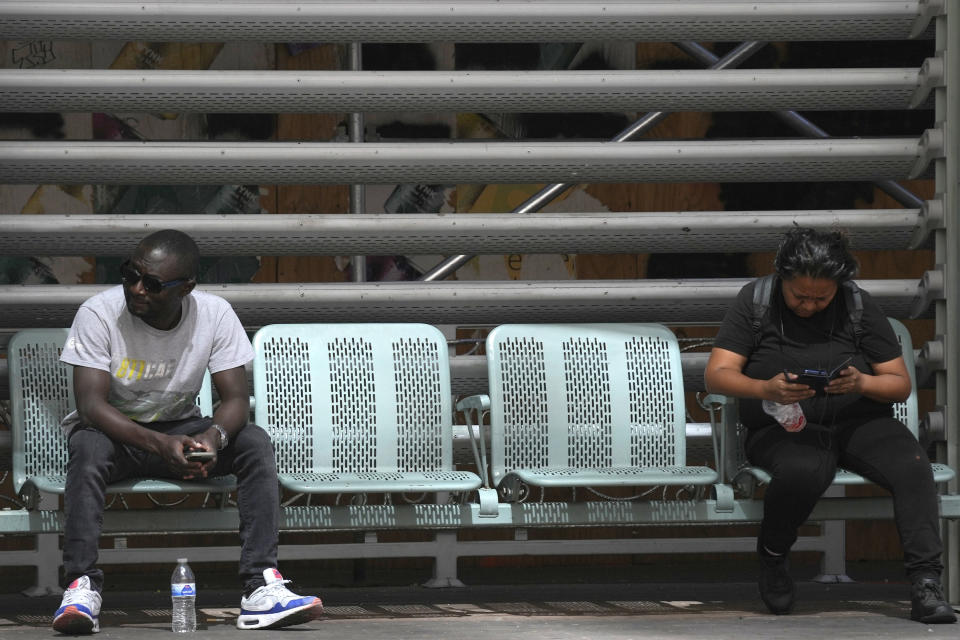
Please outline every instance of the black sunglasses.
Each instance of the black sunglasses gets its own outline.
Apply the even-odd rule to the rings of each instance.
[[[157,294],[169,287],[174,286],[189,281],[191,278],[180,278],[164,282],[154,276],[146,274],[142,274],[127,260],[120,266],[120,274],[123,281],[126,285],[133,286],[138,282],[142,281],[144,290],[152,294]]]

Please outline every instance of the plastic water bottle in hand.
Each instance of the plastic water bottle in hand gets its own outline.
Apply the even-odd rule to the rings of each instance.
[[[172,632],[196,632],[196,611],[195,607],[196,587],[195,577],[185,558],[179,558],[177,566],[174,570],[171,579],[172,617]]]
[[[785,404],[779,404],[769,400],[762,400],[762,407],[764,412],[773,417],[787,432],[794,432],[802,430],[806,424],[806,418],[799,403]]]

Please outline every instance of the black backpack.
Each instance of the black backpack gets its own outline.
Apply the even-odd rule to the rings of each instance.
[[[753,315],[752,324],[755,349],[759,344],[761,337],[761,323],[771,304],[777,278],[776,274],[770,274],[757,279],[753,297]],[[855,347],[859,352],[862,333],[862,325],[863,305],[861,291],[857,284],[852,281],[845,281],[840,286],[844,296],[851,325],[853,329]]]

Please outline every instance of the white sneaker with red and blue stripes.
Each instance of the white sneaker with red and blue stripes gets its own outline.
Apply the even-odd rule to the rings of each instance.
[[[91,588],[89,576],[82,576],[73,581],[64,592],[61,604],[55,614],[53,622],[53,630],[65,634],[74,635],[99,633],[99,616],[102,600],[100,594]]]
[[[285,587],[288,583],[276,569],[268,569],[263,572],[265,584],[241,599],[241,610],[236,625],[239,630],[258,629],[273,629],[303,623],[317,618],[323,614],[322,602],[319,598],[312,596],[299,596]]]

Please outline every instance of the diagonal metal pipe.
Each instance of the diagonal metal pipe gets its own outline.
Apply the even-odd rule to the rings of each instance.
[[[743,43],[721,58],[715,56],[707,50],[692,42],[676,43],[680,48],[687,52],[687,47],[698,47],[714,58],[706,65],[711,69],[719,70],[738,66],[766,44],[765,42],[752,41]],[[575,183],[555,183],[547,186],[510,213],[529,213],[537,211],[572,187]],[[646,114],[614,137],[611,142],[624,142],[647,131],[670,114],[665,111],[654,111]],[[446,279],[475,256],[463,254],[449,257],[421,277],[420,281],[436,281]]]
[[[794,110],[772,112],[776,116],[793,129],[809,137],[824,139],[832,136],[811,121]],[[885,192],[906,208],[922,208],[923,200],[892,179],[873,183],[879,188]],[[714,65],[718,60],[717,56],[702,46],[694,42],[680,42],[675,45],[704,65]]]

